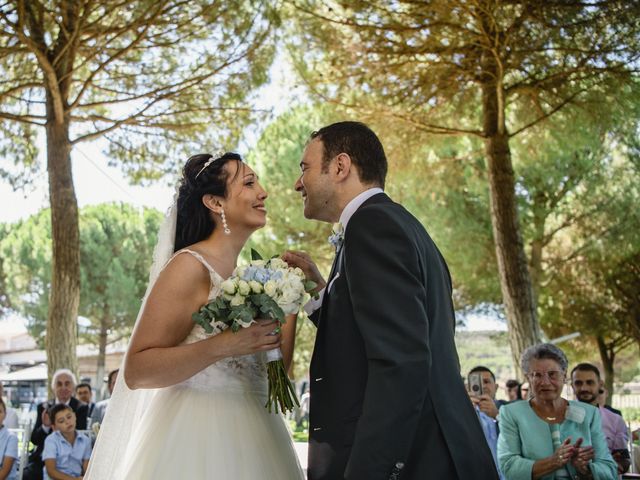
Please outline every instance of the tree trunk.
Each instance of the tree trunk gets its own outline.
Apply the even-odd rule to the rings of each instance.
[[[51,210],[52,244],[52,276],[46,338],[45,339],[49,379],[55,370],[66,367],[77,373],[78,366],[76,354],[77,336],[77,314],[79,302],[80,284],[79,226],[77,201],[73,183],[70,152],[72,147],[69,138],[69,122],[66,118],[62,121],[57,120],[53,109],[52,100],[47,93],[47,116],[48,120],[46,125],[49,190]]]
[[[109,322],[105,319],[100,322],[101,326],[99,336],[99,350],[97,362],[96,385],[96,391],[99,391],[99,400],[103,399],[105,395],[105,384],[103,381],[105,373],[106,355],[106,349],[108,337],[108,332]]]
[[[599,335],[596,338],[601,359],[603,366],[604,383],[608,393],[608,404],[611,404],[614,392],[614,363],[616,354],[613,348],[607,345],[604,338]]]
[[[543,272],[542,265],[542,260],[543,256],[546,216],[546,211],[544,207],[544,197],[541,195],[534,199],[533,208],[533,217],[534,237],[530,243],[531,253],[530,251],[529,270],[533,294],[534,305],[538,304],[539,295]]]
[[[491,219],[499,271],[502,295],[507,317],[512,358],[519,377],[523,377],[519,362],[522,352],[528,347],[540,341],[540,330],[537,317],[526,256],[518,219],[515,189],[515,178],[510,154],[509,139],[504,118],[505,112],[504,97],[502,89],[502,74],[494,51],[488,45],[483,53],[482,102],[483,128],[490,189]],[[487,32],[491,32],[495,28],[489,19],[485,20]]]

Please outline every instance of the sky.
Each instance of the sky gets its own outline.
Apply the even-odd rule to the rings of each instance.
[[[120,201],[139,206],[152,206],[162,211],[167,209],[173,197],[171,188],[162,182],[146,187],[132,186],[117,168],[108,166],[108,160],[101,152],[101,145],[98,141],[88,144],[76,146],[72,154],[72,166],[77,199],[80,207],[105,202]],[[34,214],[40,210],[49,206],[47,177],[45,164],[44,151],[38,160],[42,163],[41,174],[35,182],[24,190],[14,191],[8,183],[0,181],[0,222],[14,222]]]

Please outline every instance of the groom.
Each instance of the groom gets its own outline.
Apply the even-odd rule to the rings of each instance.
[[[310,427],[308,480],[394,480],[453,479],[497,480],[498,476],[478,419],[461,380],[458,358],[454,342],[454,315],[451,294],[451,281],[446,263],[434,243],[417,219],[383,192],[387,168],[384,150],[377,136],[363,123],[341,121],[313,133],[305,148],[301,163],[302,173],[294,188],[303,195],[305,218],[340,223],[345,231],[331,236],[337,252],[327,283],[309,256],[301,252],[286,251],[284,258],[289,264],[302,268],[306,275],[320,285],[320,297],[310,318],[318,328],[311,365]]]

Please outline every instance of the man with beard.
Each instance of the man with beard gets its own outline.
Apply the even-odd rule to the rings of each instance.
[[[289,251],[282,256],[290,265],[300,267],[321,289],[316,303],[307,306],[317,332],[310,368],[309,480],[399,480],[448,479],[499,480],[496,468],[477,416],[464,387],[454,339],[455,324],[451,280],[446,262],[424,228],[414,216],[384,193],[387,161],[380,139],[365,125],[358,122],[338,122],[311,134],[300,163],[301,174],[294,186],[303,198],[305,218],[331,223],[339,222],[329,240],[337,251],[332,270],[326,282],[308,254]]]
[[[630,466],[630,456],[628,448],[628,434],[625,423],[621,416],[614,413],[603,407],[599,407],[597,400],[599,392],[603,385],[599,370],[596,366],[588,363],[580,363],[572,370],[571,374],[572,388],[577,399],[582,402],[587,403],[599,408],[602,420],[602,429],[605,435],[609,449],[614,459],[618,465],[618,473],[621,474],[627,472]]]

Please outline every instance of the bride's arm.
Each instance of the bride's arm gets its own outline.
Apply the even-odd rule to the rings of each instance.
[[[235,333],[229,330],[201,341],[179,346],[194,326],[191,315],[207,302],[210,285],[209,273],[199,262],[189,255],[179,255],[162,272],[152,290],[140,319],[133,334],[125,360],[124,378],[129,388],[162,388],[182,382],[217,361],[226,357],[268,350],[280,345],[281,335],[269,335],[275,327],[274,323],[254,325]]]
[[[286,323],[282,327],[282,341],[280,346],[283,357],[283,362],[285,367],[285,371],[289,371],[289,368],[293,360],[293,356],[295,344],[295,339],[297,315],[286,315]]]

